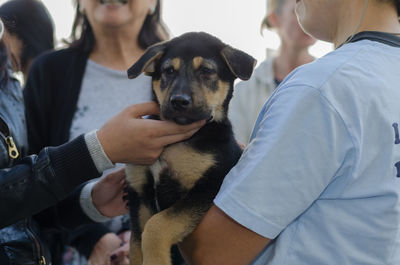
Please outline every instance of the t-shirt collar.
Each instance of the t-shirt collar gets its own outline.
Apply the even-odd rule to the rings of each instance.
[[[400,36],[398,35],[393,34],[384,32],[374,31],[364,31],[356,34],[351,38],[351,40],[344,42],[346,43],[347,42],[351,43],[363,40],[369,40],[378,42],[395,47],[400,47]]]

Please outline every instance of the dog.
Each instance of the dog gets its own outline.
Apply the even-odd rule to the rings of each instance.
[[[202,32],[189,32],[171,40],[150,46],[142,56],[128,71],[128,77],[132,79],[143,73],[152,77],[153,97],[160,107],[160,119],[172,121],[182,125],[188,124],[201,120],[207,120],[206,124],[188,140],[170,145],[165,148],[157,162],[150,166],[127,165],[126,174],[131,223],[130,265],[171,265],[170,250],[172,245],[180,242],[194,230],[212,204],[225,176],[240,158],[242,151],[235,139],[228,116],[228,106],[233,93],[234,79],[247,80],[251,77],[256,61],[253,57],[224,43],[210,34]]]

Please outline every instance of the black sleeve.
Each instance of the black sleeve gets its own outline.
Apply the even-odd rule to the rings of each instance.
[[[86,145],[83,135],[70,142],[58,147],[51,147],[43,149],[38,156],[34,155],[24,158],[16,165],[10,168],[0,169],[0,228],[37,213],[51,206],[64,199],[77,187],[82,183],[100,175],[95,166]],[[71,207],[75,207],[76,211],[83,213],[76,201],[79,199],[77,193],[75,196],[71,195],[62,203]]]

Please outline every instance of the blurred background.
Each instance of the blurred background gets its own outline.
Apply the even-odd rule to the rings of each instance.
[[[260,62],[266,58],[268,52],[272,52],[279,47],[279,39],[273,31],[264,30],[261,36],[260,29],[261,22],[266,12],[266,0],[204,0],[200,1],[194,0],[163,0],[163,18],[170,31],[171,36],[176,36],[189,31],[206,31],[218,37],[225,42],[252,55]],[[42,0],[48,9],[54,20],[55,28],[55,37],[57,41],[56,46],[63,47],[62,39],[68,38],[71,30],[74,11],[72,0]],[[332,49],[332,44],[319,41],[310,49],[310,53],[316,57],[321,57]],[[0,0],[0,4],[4,4],[5,0]]]

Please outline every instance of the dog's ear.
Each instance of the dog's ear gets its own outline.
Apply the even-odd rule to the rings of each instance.
[[[234,48],[227,46],[222,49],[221,54],[228,66],[231,71],[234,75],[242,80],[248,80],[252,74],[257,61],[251,56],[244,52]]]
[[[128,74],[128,78],[131,79],[135,78],[141,74],[143,72],[150,76],[155,70],[155,65],[159,58],[160,59],[164,52],[166,45],[165,41],[162,43],[156,44],[149,47],[145,52],[134,65],[129,68],[127,72]]]

